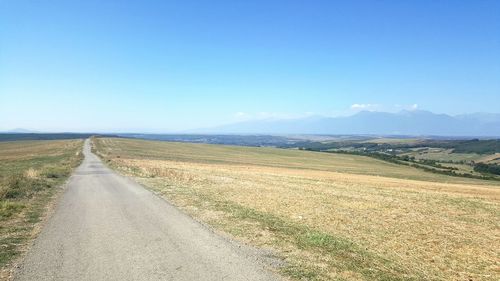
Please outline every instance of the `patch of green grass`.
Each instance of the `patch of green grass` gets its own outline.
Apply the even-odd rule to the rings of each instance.
[[[7,263],[20,254],[19,246],[25,243],[27,238],[23,237],[8,237],[6,238],[0,238],[0,245],[1,249],[0,254],[0,265],[3,265]]]
[[[298,241],[298,245],[302,248],[320,247],[321,248],[326,249],[337,252],[346,251],[352,248],[354,244],[346,239],[339,239],[325,233],[314,231],[309,232],[305,233],[299,237]]]
[[[26,214],[25,216],[27,221],[28,222],[32,224],[39,222],[45,211],[45,208],[47,204],[51,199],[53,195],[54,191],[54,190],[49,191],[51,192],[47,192],[39,195],[39,198],[32,205],[30,209]]]
[[[0,204],[0,221],[11,217],[15,214],[19,213],[25,206],[23,203],[7,201],[1,201]]]
[[[316,270],[305,264],[292,264],[294,265],[289,265],[282,269],[281,272],[290,277],[296,280],[321,280],[320,276]]]
[[[17,199],[30,198],[36,193],[44,189],[53,187],[53,182],[49,180],[41,178],[34,178],[36,179],[29,178],[22,174],[16,174],[8,177],[4,184],[6,187],[0,195],[0,200],[5,199],[13,200]]]

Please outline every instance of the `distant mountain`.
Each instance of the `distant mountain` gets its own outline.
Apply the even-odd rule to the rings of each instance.
[[[39,133],[36,131],[34,131],[22,128],[14,128],[16,129],[7,130],[9,131],[0,132],[1,133]]]
[[[240,134],[360,134],[393,135],[438,136],[488,136],[495,137],[500,136],[500,114],[477,113],[454,116],[443,114],[437,114],[422,110],[404,111],[395,113],[363,111],[349,117],[324,117],[318,116],[299,119],[283,119],[279,120],[273,119],[250,121],[221,126],[201,131],[205,133]]]

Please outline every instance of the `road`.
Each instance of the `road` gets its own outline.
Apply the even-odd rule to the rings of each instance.
[[[85,159],[70,178],[65,192],[60,199],[54,213],[45,226],[33,245],[15,276],[14,280],[195,280],[277,280],[275,275],[265,269],[256,253],[214,233],[204,226],[183,213],[170,204],[131,180],[115,173],[104,165],[90,150],[89,140],[86,140],[83,151]]]

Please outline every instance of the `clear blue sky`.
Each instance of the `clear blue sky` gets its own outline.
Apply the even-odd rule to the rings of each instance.
[[[350,114],[362,109],[392,111],[415,107],[440,113],[457,114],[469,112],[500,112],[500,1],[465,0],[437,1],[274,1],[270,0],[260,1],[101,1],[42,1],[0,0],[0,130],[20,127],[38,130],[75,131],[100,130],[178,130],[198,128],[262,117],[290,118],[315,114],[332,116]]]

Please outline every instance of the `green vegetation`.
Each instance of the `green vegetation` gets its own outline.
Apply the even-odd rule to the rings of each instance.
[[[500,140],[480,140],[476,139],[470,140],[439,140],[425,139],[418,141],[411,139],[407,141],[402,141],[397,138],[395,142],[390,139],[374,139],[376,140],[360,141],[350,141],[352,140],[333,142],[317,142],[307,141],[292,143],[288,145],[284,145],[281,147],[297,147],[310,150],[319,151],[350,148],[359,150],[370,151],[399,150],[406,150],[418,148],[435,148],[450,149],[455,153],[465,153],[488,154],[492,154],[500,152]]]
[[[458,172],[459,168],[452,166],[448,166],[442,165],[438,160],[424,159],[414,159],[416,158],[408,155],[401,156],[390,154],[373,152],[344,151],[340,150],[338,151],[326,151],[330,153],[336,153],[358,155],[366,156],[397,164],[409,166],[421,169],[427,172],[459,177],[472,178],[487,180],[500,180],[500,178],[492,175],[496,171],[496,166],[493,165],[481,164],[489,168],[477,168],[477,163],[474,167],[474,171],[489,173],[491,175],[478,175],[467,172]],[[443,162],[444,163],[451,163],[449,161]]]
[[[13,259],[18,256],[22,249],[33,236],[33,227],[44,215],[48,205],[57,192],[56,187],[62,184],[69,176],[73,168],[79,164],[82,158],[80,151],[82,146],[82,140],[60,140],[56,141],[27,141],[5,142],[0,143],[0,246],[2,250],[0,254],[0,280],[8,274]]]
[[[500,153],[500,140],[497,139],[493,140],[480,140],[476,139],[474,140],[459,142],[457,145],[453,146],[454,152],[459,153],[468,153],[487,154]]]
[[[57,140],[80,139],[86,139],[96,134],[73,133],[0,133],[0,142],[7,141],[18,141],[25,140],[23,141],[34,140]],[[112,137],[114,136],[110,135],[102,135],[103,136]]]
[[[483,173],[498,175],[500,175],[500,165],[496,164],[488,164],[482,163],[478,163],[474,165],[474,171],[475,171]]]
[[[492,161],[496,161],[495,153],[500,149],[500,140],[423,140],[409,139],[404,141],[399,139],[376,139],[364,141],[351,141],[353,140],[334,142],[312,142],[308,141],[295,143],[300,150],[304,150],[322,152],[339,153],[366,156],[397,164],[411,166],[429,172],[458,177],[475,178],[489,180],[499,180],[495,173],[481,172],[479,171],[485,167],[474,168],[475,162],[483,159]],[[294,143],[283,147],[289,148],[293,148]],[[485,156],[481,154],[489,154]]]

